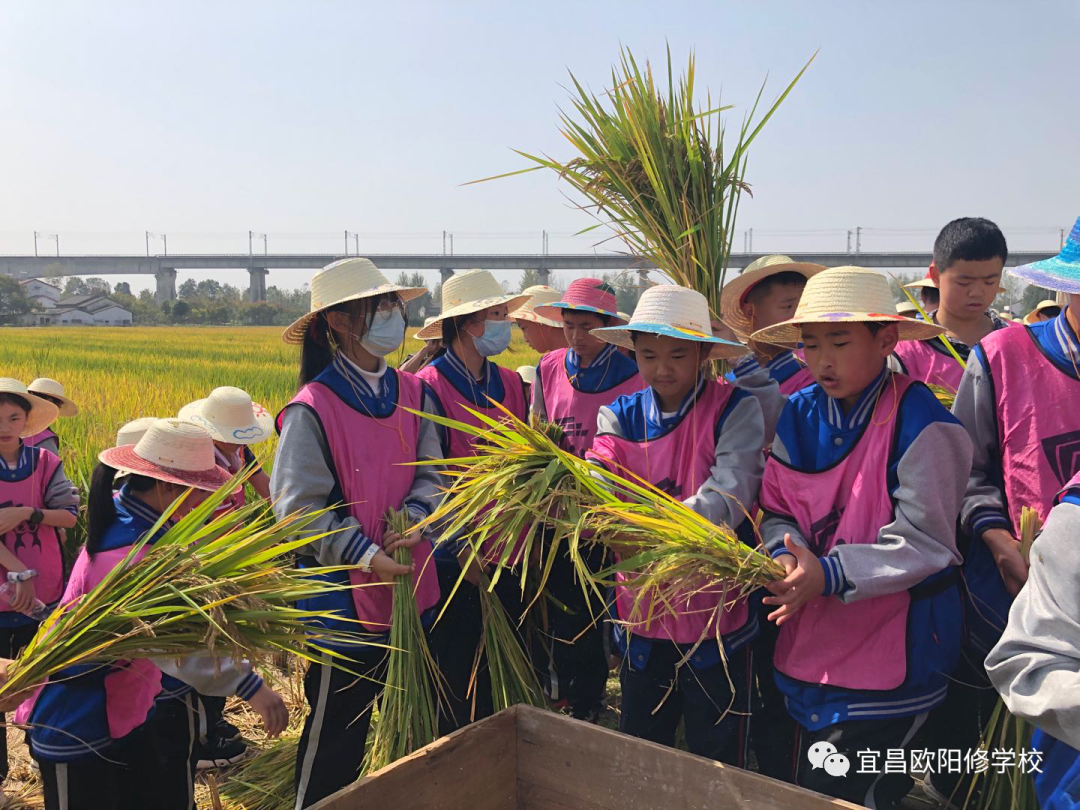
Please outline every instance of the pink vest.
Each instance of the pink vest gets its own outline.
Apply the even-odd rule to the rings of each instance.
[[[544,403],[548,421],[560,426],[564,429],[563,440],[564,447],[579,457],[584,457],[596,433],[598,411],[602,407],[609,405],[620,396],[642,390],[646,386],[638,373],[623,382],[603,391],[591,393],[580,391],[573,386],[566,372],[565,359],[568,349],[564,348],[547,353],[540,360],[539,367]]]
[[[421,416],[406,412],[406,408],[421,411],[423,404],[422,384],[412,375],[398,371],[398,403],[392,414],[383,420],[354,409],[321,383],[313,382],[303,387],[290,403],[304,403],[314,410],[323,425],[344,503],[367,537],[380,544],[385,531],[384,517],[389,509],[400,509],[414,482],[415,468],[406,465],[416,461],[416,450]],[[393,589],[384,585],[375,573],[354,568],[349,571],[351,582],[358,586],[352,590],[357,617],[370,632],[386,633],[391,623]],[[430,542],[425,540],[412,548],[414,589],[418,607],[422,612],[435,605],[439,598],[439,589]]]
[[[783,396],[788,397],[816,382],[808,368],[803,366],[789,378],[779,385],[780,392]]]
[[[628,470],[680,500],[692,496],[710,476],[715,460],[715,426],[735,389],[728,383],[709,381],[696,403],[673,430],[657,439],[638,442],[610,434],[597,434],[587,457],[599,459],[618,473],[621,469]],[[653,607],[647,599],[641,599],[635,612],[635,591],[624,586],[616,586],[616,601],[620,619],[629,623],[631,632],[653,639],[668,639],[679,644],[693,644],[704,638],[729,634],[744,626],[749,615],[746,600],[725,598],[725,584],[719,583],[716,587],[697,591],[688,598],[672,602],[676,615],[666,608]],[[632,575],[618,574],[618,578],[624,581]]]
[[[33,435],[33,436],[23,439],[23,443],[27,446],[33,447],[50,438],[54,438],[58,439],[57,435],[51,429],[47,428],[45,430]]]
[[[1045,521],[1056,494],[1080,469],[1080,382],[1061,371],[1041,352],[1029,328],[997,330],[981,342],[989,367],[997,404],[997,425],[1007,507],[1018,537],[1022,506],[1028,506],[1037,510],[1041,519]]]
[[[932,346],[930,341],[915,341],[903,341],[897,344],[895,353],[903,362],[907,376],[930,385],[941,386],[953,392],[957,392],[965,367],[950,355],[943,354]]]
[[[904,375],[893,375],[894,385],[887,382],[862,436],[843,461],[817,474],[796,470],[770,457],[766,464],[760,499],[763,509],[794,517],[814,553],[822,557],[839,544],[876,544],[880,528],[893,521],[894,511],[886,480],[887,468],[900,400],[913,381]],[[889,690],[899,687],[906,677],[908,592],[904,591],[846,604],[831,595],[814,598],[780,628],[773,661],[779,671],[802,682],[866,690]]]
[[[120,739],[144,723],[161,688],[161,671],[150,659],[139,659],[131,662],[118,662],[104,679],[106,711],[111,739]],[[131,546],[100,552],[91,557],[84,548],[77,557],[61,602],[61,607],[68,605],[90,591],[130,553]],[[38,695],[43,687],[39,687],[17,708],[14,722],[24,724],[28,722]],[[146,546],[134,558],[135,563],[145,555]]]
[[[53,604],[59,600],[63,592],[63,562],[60,540],[56,527],[39,524],[36,529],[24,522],[2,536],[7,549],[29,568],[35,569],[39,575],[34,581],[35,595],[46,604]],[[45,509],[45,494],[52,477],[60,466],[60,459],[48,450],[38,449],[38,460],[32,473],[22,480],[13,482],[0,482],[0,507],[24,506]],[[0,611],[11,612],[10,603],[0,598]],[[7,569],[0,565],[0,579],[6,577]]]

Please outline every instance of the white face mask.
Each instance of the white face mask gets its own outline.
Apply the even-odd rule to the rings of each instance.
[[[486,358],[500,354],[508,348],[511,338],[511,324],[509,320],[500,321],[486,320],[484,324],[484,332],[482,336],[473,338],[474,347],[480,355]]]
[[[400,348],[404,340],[406,329],[406,323],[400,309],[396,308],[386,311],[373,313],[369,320],[368,328],[365,334],[360,340],[361,346],[370,353],[379,357],[383,357]]]

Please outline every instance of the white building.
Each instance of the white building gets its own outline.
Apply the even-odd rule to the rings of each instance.
[[[22,283],[29,285],[40,284],[32,295],[28,289],[28,294],[35,303],[35,311],[24,317],[25,325],[91,325],[130,326],[132,322],[132,313],[100,291],[85,295],[61,298],[59,290],[37,279]],[[56,292],[56,298],[51,298],[51,290]]]

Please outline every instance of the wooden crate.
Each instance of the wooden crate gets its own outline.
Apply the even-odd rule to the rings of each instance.
[[[525,810],[715,810],[732,807],[747,807],[756,810],[819,810],[857,807],[764,776],[534,708],[517,706],[456,732],[363,779],[315,805],[313,810]]]

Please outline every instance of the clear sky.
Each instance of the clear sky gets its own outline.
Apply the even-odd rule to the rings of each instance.
[[[567,204],[554,177],[534,175],[463,188],[462,182],[524,166],[508,147],[569,155],[556,129],[569,69],[598,91],[606,87],[621,43],[658,63],[668,42],[677,65],[695,51],[700,85],[736,105],[733,126],[768,73],[767,98],[774,96],[817,48],[819,57],[752,149],[749,170],[755,196],[740,209],[739,230],[755,228],[754,250],[845,249],[847,229],[862,226],[864,249],[927,249],[938,227],[957,215],[985,215],[1003,225],[1012,247],[1052,248],[1080,212],[1080,106],[1077,102],[1080,10],[1078,2],[670,2],[397,2],[6,3],[0,11],[0,253],[28,253],[34,230],[60,234],[62,252],[143,252],[145,230],[169,233],[169,252],[247,251],[248,229],[268,233],[270,251],[341,250],[344,229],[361,233],[360,251],[439,252],[444,229],[455,233],[455,251],[539,251],[541,230],[551,231],[551,251],[588,249],[595,239],[568,236],[589,222]],[[278,272],[268,281],[293,287],[309,274]]]

